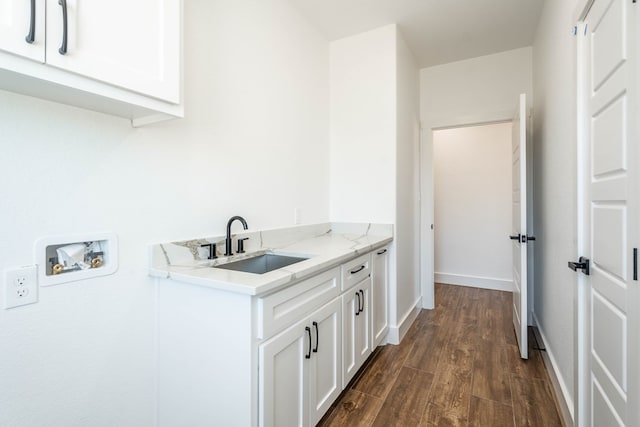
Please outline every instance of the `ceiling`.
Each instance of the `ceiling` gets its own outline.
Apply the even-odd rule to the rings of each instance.
[[[476,57],[532,45],[535,31],[544,0],[288,0],[316,27],[331,41],[353,35],[388,24],[397,23],[409,47],[414,54],[420,68]]]

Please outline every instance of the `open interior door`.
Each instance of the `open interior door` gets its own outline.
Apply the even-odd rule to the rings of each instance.
[[[527,258],[527,192],[527,136],[526,95],[521,93],[518,106],[513,120],[512,149],[512,232],[510,238],[512,242],[513,283],[513,322],[522,359],[528,359],[527,328],[528,324],[527,279],[528,273]]]

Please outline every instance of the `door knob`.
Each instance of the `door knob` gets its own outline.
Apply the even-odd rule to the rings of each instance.
[[[580,257],[578,261],[579,262],[568,262],[568,267],[574,271],[577,271],[579,268],[586,275],[590,275],[590,261],[589,259],[584,257]]]
[[[521,235],[519,234],[517,235],[511,235],[509,236],[510,240],[515,240],[520,241],[520,239]]]

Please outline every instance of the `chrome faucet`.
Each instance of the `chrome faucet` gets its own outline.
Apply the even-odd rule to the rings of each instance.
[[[246,220],[240,216],[234,216],[229,219],[226,230],[225,251],[225,256],[229,256],[233,255],[232,250],[231,227],[232,223],[236,220],[238,220],[242,223],[244,230],[248,230],[248,226]]]

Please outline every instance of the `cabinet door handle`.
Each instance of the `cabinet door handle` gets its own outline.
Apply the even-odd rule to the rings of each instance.
[[[361,299],[362,307],[360,308],[360,312],[363,312],[365,307],[364,306],[365,299],[364,296],[364,292],[363,290],[359,290],[360,296],[361,294]]]
[[[311,340],[311,328],[307,326],[306,328],[305,326],[305,331],[307,332],[309,345],[308,348],[309,349],[307,354],[305,355],[305,359],[310,359],[311,355],[311,349],[312,345]]]
[[[67,8],[67,4],[66,0],[59,0],[58,3],[62,6],[63,22],[63,30],[62,43],[59,49],[59,53],[64,56],[67,52],[67,45],[68,27]]]
[[[312,323],[315,329],[316,341],[315,346],[313,350],[314,354],[318,352],[319,338],[318,323],[314,321]]]
[[[30,3],[31,10],[30,11],[30,23],[29,32],[27,36],[25,38],[26,42],[30,44],[34,42],[35,38],[35,12],[36,14],[35,8],[36,10],[35,0],[31,0]]]
[[[357,305],[355,314],[357,317],[360,313],[360,295],[357,291],[355,294],[357,298]]]
[[[350,271],[350,274],[355,274],[361,271],[365,268],[365,265],[361,265],[360,267],[354,270]]]
[[[378,252],[377,251],[377,255],[381,255],[387,252],[387,249],[384,249]]]

